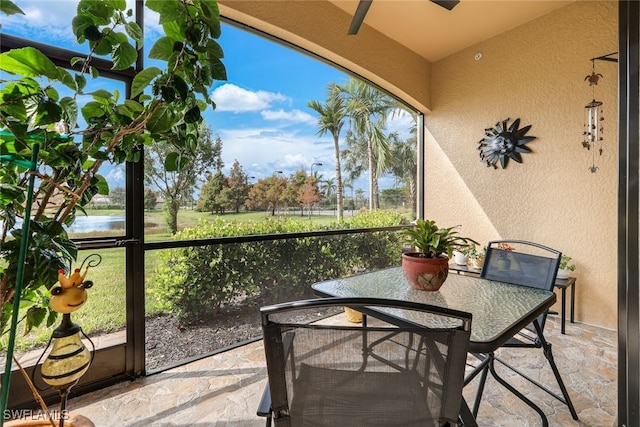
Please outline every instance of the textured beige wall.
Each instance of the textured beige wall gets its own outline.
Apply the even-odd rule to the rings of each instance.
[[[483,243],[496,238],[516,238],[535,241],[556,248],[573,257],[577,265],[576,314],[578,320],[611,328],[616,328],[616,226],[617,193],[616,126],[617,67],[615,63],[597,62],[597,69],[604,77],[596,88],[596,98],[604,102],[606,136],[603,155],[595,160],[600,169],[594,175],[586,169],[591,163],[590,153],[581,147],[585,104],[592,99],[592,90],[583,79],[592,71],[589,59],[617,51],[617,5],[616,1],[577,2],[432,64],[395,42],[364,26],[356,39],[335,28],[347,28],[352,16],[325,1],[283,1],[279,0],[245,1],[219,0],[223,15],[294,44],[328,59],[368,79],[426,113],[426,171],[425,210],[427,218],[434,219],[442,226],[462,225],[461,232]],[[506,118],[521,119],[522,126],[532,124],[530,134],[538,137],[528,145],[534,152],[523,156],[522,165],[511,161],[506,170],[488,168],[479,161],[477,143],[484,135],[484,129]],[[479,62],[473,58],[478,51],[483,55]]]
[[[604,102],[605,136],[603,155],[596,158],[598,173],[590,174],[591,154],[581,147],[585,105],[593,98],[592,88],[583,80],[591,71],[591,58],[617,51],[617,7],[615,2],[592,2],[580,1],[439,61],[432,66],[432,112],[426,116],[426,216],[444,226],[463,224],[462,233],[482,242],[499,238],[515,238],[535,241],[558,249],[572,257],[577,265],[576,308],[577,320],[612,328],[616,327],[616,275],[617,171],[616,152],[617,64],[597,60],[595,69],[604,76],[595,89],[596,98]],[[488,168],[479,160],[477,143],[484,135],[483,129],[507,118],[521,118],[521,126],[532,124],[529,134],[538,137],[527,145],[534,152],[523,154],[523,163],[510,162],[505,170]],[[483,53],[480,61],[473,59],[477,51]]]

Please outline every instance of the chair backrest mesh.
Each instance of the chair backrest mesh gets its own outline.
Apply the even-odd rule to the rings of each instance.
[[[310,305],[281,313],[276,310],[263,317],[265,347],[273,407],[284,415],[282,425],[333,426],[337,425],[382,426],[440,425],[446,422],[456,423],[460,409],[465,365],[470,333],[470,313],[466,319],[455,318],[439,319],[438,325],[447,324],[448,328],[417,325],[397,326],[369,316],[367,326],[356,326],[346,323],[336,323],[341,317],[316,322],[302,321],[300,319],[317,319],[317,307]],[[446,315],[430,312],[429,306],[423,305],[423,312],[430,320]],[[284,313],[289,319],[277,319]]]
[[[536,243],[519,240],[501,240],[489,242],[481,275],[483,278],[547,290],[553,289],[562,253],[556,250]],[[540,326],[544,327],[546,313],[539,317]],[[512,250],[504,250],[505,246]]]

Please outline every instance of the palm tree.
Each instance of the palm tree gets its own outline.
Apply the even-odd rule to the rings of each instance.
[[[326,180],[321,182],[321,191],[325,198],[326,197],[331,203],[331,197],[334,193],[337,194],[337,186],[335,180],[332,178],[330,178]]]
[[[351,191],[351,197],[350,210],[352,211],[352,215],[355,206],[353,193],[354,191],[354,184],[353,180],[349,179],[346,179],[343,185],[344,189],[350,189]]]
[[[417,138],[414,126],[411,131],[412,135],[405,141],[401,140],[395,134],[392,138],[391,150],[392,154],[388,167],[388,171],[395,176],[395,180],[394,185],[401,184],[405,184],[408,190],[411,203],[412,212],[417,213],[417,183],[416,179],[417,175]]]
[[[359,80],[352,78],[340,88],[346,102],[347,113],[349,117],[355,145],[365,146],[368,160],[370,198],[369,205],[370,210],[379,208],[378,191],[378,178],[385,170],[390,151],[388,142],[383,132],[389,111],[397,107],[397,102],[374,88]],[[360,151],[354,148],[352,152]]]
[[[314,100],[309,102],[308,106],[314,110],[319,114],[318,123],[318,135],[321,136],[329,132],[333,137],[336,162],[337,200],[337,221],[341,222],[343,218],[343,190],[341,168],[339,140],[340,133],[344,123],[346,115],[344,101],[339,95],[340,93],[338,86],[334,83],[330,83],[327,88],[328,92],[328,96],[324,104]]]
[[[365,193],[363,189],[359,188],[355,190],[356,200],[360,199],[361,200],[364,202],[364,195]]]

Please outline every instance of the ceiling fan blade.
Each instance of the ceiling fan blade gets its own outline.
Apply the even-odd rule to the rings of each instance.
[[[354,14],[350,27],[348,31],[348,35],[355,35],[358,31],[373,0],[360,0],[360,1]]]
[[[452,10],[460,1],[461,0],[430,0],[434,3],[448,10]]]

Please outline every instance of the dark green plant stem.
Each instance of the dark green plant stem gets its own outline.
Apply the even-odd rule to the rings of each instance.
[[[15,290],[13,297],[13,308],[10,333],[7,349],[5,368],[2,384],[0,407],[0,427],[4,426],[4,414],[7,407],[10,380],[17,325],[24,274],[24,267],[30,236],[30,223],[31,209],[35,177],[35,172],[37,168],[37,163],[40,145],[37,143],[33,145],[31,158],[29,183],[23,221],[22,234],[17,271]]]

